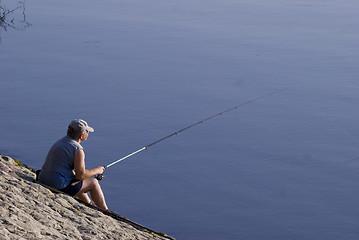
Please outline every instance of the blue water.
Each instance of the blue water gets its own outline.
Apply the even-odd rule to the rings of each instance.
[[[25,11],[18,10],[12,14],[16,28],[0,26],[0,153],[10,155],[34,168],[40,168],[51,144],[64,135],[68,124],[74,118],[84,118],[96,130],[85,143],[87,168],[108,164],[158,139],[211,115],[260,96],[279,90],[278,92],[204,123],[158,144],[106,170],[104,179],[101,183],[110,209],[150,228],[172,235],[179,240],[286,239],[349,240],[358,238],[359,200],[359,113],[358,109],[359,97],[359,44],[358,16],[359,5],[357,1],[321,0],[243,0],[201,1],[145,0],[61,1],[26,0]],[[10,8],[18,3],[2,0]]]

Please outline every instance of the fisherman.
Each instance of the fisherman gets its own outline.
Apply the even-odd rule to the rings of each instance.
[[[49,151],[45,161],[38,176],[38,181],[41,183],[59,190],[68,194],[79,198],[85,202],[90,204],[94,203],[97,207],[108,210],[101,187],[97,179],[92,177],[104,173],[105,167],[101,166],[88,170],[85,167],[85,152],[80,143],[84,141],[88,138],[89,132],[94,132],[94,129],[87,124],[87,122],[81,119],[75,119],[70,122],[67,132],[67,135],[56,142]],[[87,195],[89,191],[92,199]]]

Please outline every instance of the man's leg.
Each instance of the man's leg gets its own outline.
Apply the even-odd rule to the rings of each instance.
[[[89,178],[84,180],[82,186],[80,190],[75,196],[79,197],[79,198],[87,203],[90,203],[91,201],[87,194],[89,191],[92,199],[98,207],[107,210],[108,208],[105,201],[104,195],[101,188],[100,184],[99,184],[97,179],[93,178]]]

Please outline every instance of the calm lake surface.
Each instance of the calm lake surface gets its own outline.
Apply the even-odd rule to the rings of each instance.
[[[344,240],[358,239],[359,201],[359,46],[359,1],[319,0],[243,0],[199,1],[147,0],[62,1],[26,0],[25,9],[17,9],[8,19],[16,28],[0,25],[0,153],[12,156],[34,168],[40,168],[52,143],[66,134],[67,125],[73,118],[83,118],[96,130],[85,143],[87,168],[108,164],[142,147],[204,118],[260,96],[279,91],[168,139],[106,170],[104,179],[101,183],[110,209],[138,223],[173,236],[180,240],[186,240],[289,239]],[[3,0],[2,4],[10,8],[18,6],[17,1]]]

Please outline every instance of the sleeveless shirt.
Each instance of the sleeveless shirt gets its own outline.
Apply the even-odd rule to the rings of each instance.
[[[45,162],[42,167],[39,177],[38,181],[44,184],[57,189],[62,189],[66,187],[73,182],[77,180],[73,172],[74,168],[74,160],[75,154],[78,150],[84,148],[78,142],[69,136],[65,136],[52,145],[48,153]]]

